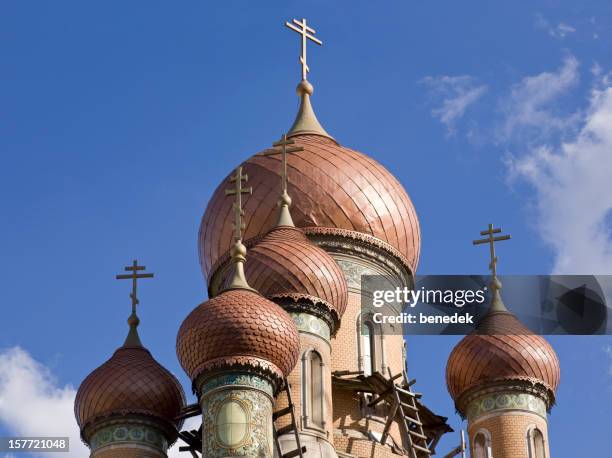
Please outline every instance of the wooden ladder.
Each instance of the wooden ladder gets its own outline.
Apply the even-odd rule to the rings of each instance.
[[[288,406],[273,413],[274,437],[279,457],[284,458],[293,458],[298,457],[303,458],[306,451],[306,447],[301,445],[299,433],[297,426],[295,414],[295,410],[291,395],[291,391],[290,386],[286,378],[283,380],[283,389],[286,393],[288,404]],[[294,433],[295,440],[297,447],[296,449],[283,454],[280,444],[280,436],[291,432]],[[280,418],[286,416],[289,415],[291,420],[289,424],[277,430],[276,421]]]
[[[398,412],[400,416],[400,424],[403,428],[408,441],[410,458],[416,458],[420,455],[430,456],[431,454],[423,428],[422,422],[420,420],[419,411],[416,400],[419,395],[411,391],[410,387],[416,380],[407,383],[406,387],[402,388],[395,384],[390,370],[388,368],[393,386],[393,403],[390,414],[393,418]],[[400,396],[400,392],[408,398],[408,402],[403,402]],[[384,435],[385,440],[388,433],[388,428],[385,428]]]

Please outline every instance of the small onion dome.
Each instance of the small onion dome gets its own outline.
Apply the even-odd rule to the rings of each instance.
[[[334,140],[321,135],[296,133],[291,139],[295,141],[294,147],[303,147],[305,151],[287,155],[288,173],[288,192],[292,199],[292,216],[296,226],[304,229],[306,234],[333,229],[343,236],[358,238],[384,249],[412,274],[416,272],[420,248],[420,232],[418,218],[412,202],[400,182],[382,165],[363,153],[338,145]],[[264,235],[276,224],[273,217],[277,203],[277,188],[279,180],[279,155],[256,154],[245,161],[244,166],[249,170],[249,183],[253,188],[253,194],[245,204],[245,220],[244,241]],[[210,280],[219,261],[230,249],[232,242],[232,223],[226,216],[231,213],[232,202],[225,196],[225,178],[211,198],[202,219],[199,232],[199,256],[205,279]]]
[[[169,443],[174,442],[182,422],[176,420],[185,404],[185,397],[182,387],[176,378],[153,358],[149,351],[141,345],[132,322],[131,329],[125,344],[116,350],[111,358],[87,376],[80,386],[75,399],[75,414],[83,439],[87,442],[90,428],[103,421],[134,415],[147,417],[159,425],[166,434]],[[130,320],[139,320],[133,315]]]
[[[177,354],[182,367],[194,383],[205,372],[236,368],[256,371],[270,377],[277,382],[290,373],[298,360],[300,347],[297,327],[288,313],[276,304],[252,290],[243,287],[227,290],[196,307],[183,322],[177,336]]]
[[[245,265],[245,274],[249,284],[267,298],[283,304],[288,303],[307,302],[331,318],[330,325],[333,329],[337,327],[347,305],[348,291],[345,277],[340,267],[328,253],[310,241],[300,229],[290,226],[277,226],[262,238],[254,242],[249,249],[249,258]]]
[[[462,404],[460,399],[466,394],[491,385],[495,385],[508,381],[523,381],[540,388],[546,398],[548,408],[552,406],[560,379],[560,366],[556,353],[547,341],[542,337],[533,333],[526,327],[511,313],[507,310],[499,298],[498,291],[493,291],[499,300],[483,318],[475,331],[462,339],[452,351],[446,367],[446,378],[448,391],[459,408]]]

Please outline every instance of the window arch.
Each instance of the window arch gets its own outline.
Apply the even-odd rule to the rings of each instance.
[[[383,344],[382,333],[380,329],[380,325],[376,325],[370,316],[365,317],[359,314],[356,323],[358,358],[358,370],[363,371],[364,375],[370,375],[375,372],[383,370],[382,365],[384,364],[383,359]]]
[[[480,429],[474,436],[473,443],[473,458],[492,458],[491,443],[491,437],[489,431],[485,429]]]
[[[324,363],[320,353],[313,349],[309,349],[302,357],[302,402],[303,422],[305,427],[310,428],[325,429],[325,388]]]
[[[541,430],[534,426],[531,426],[528,430],[527,434],[527,438],[528,454],[529,458],[546,458],[546,452],[545,441],[544,436]]]
[[[376,369],[376,353],[375,336],[373,324],[370,320],[362,322],[361,331],[362,358],[364,375],[371,375]]]

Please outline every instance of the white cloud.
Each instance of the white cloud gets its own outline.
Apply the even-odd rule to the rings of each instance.
[[[74,418],[73,408],[76,391],[71,385],[59,386],[56,379],[47,367],[34,360],[27,352],[19,347],[13,347],[0,353],[0,420],[12,434],[23,436],[70,436],[70,453],[45,453],[40,456],[88,457],[88,450],[81,442],[77,425]]]
[[[556,102],[579,82],[578,62],[575,57],[568,55],[557,72],[544,72],[534,76],[525,77],[518,83],[513,86],[508,97],[502,100],[500,106],[503,116],[503,120],[496,130],[497,141],[507,141],[518,138],[523,140],[527,137],[541,139],[553,133],[564,131],[572,128],[578,119],[579,113],[563,115],[556,106]]]
[[[473,77],[466,75],[459,76],[428,76],[421,81],[428,86],[439,105],[431,110],[432,116],[440,120],[447,128],[447,134],[453,136],[456,132],[456,122],[463,117],[468,107],[473,104],[487,92],[487,85],[478,85]]]
[[[551,25],[551,23],[539,13],[535,17],[535,24],[536,28],[544,30],[553,38],[561,39],[565,38],[568,34],[576,32],[576,28],[566,23],[562,22],[559,23],[555,26]]]
[[[537,215],[537,226],[543,240],[550,244],[554,250],[555,255],[553,272],[567,274],[583,273],[592,274],[612,274],[612,188],[611,184],[612,170],[612,87],[603,85],[610,79],[601,78],[590,94],[589,109],[579,115],[580,128],[574,137],[558,144],[543,144],[530,150],[527,155],[509,160],[512,176],[524,179],[536,190],[535,201]],[[566,72],[570,74],[575,71],[574,64],[565,63],[565,67],[571,66]],[[542,122],[551,122],[555,124],[556,120],[541,116]],[[574,77],[568,74],[563,84],[567,85]]]

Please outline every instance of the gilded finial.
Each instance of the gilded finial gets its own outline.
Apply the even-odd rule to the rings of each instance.
[[[132,313],[128,318],[128,322],[130,329],[127,337],[123,346],[142,346],[137,332],[137,328],[140,322],[136,312],[136,306],[140,303],[137,297],[137,283],[138,279],[151,278],[155,277],[153,273],[141,273],[147,268],[144,266],[139,266],[137,260],[134,260],[132,265],[124,268],[125,271],[132,272],[129,274],[122,274],[116,275],[116,279],[132,279],[132,291],[130,295],[132,307]]]
[[[301,36],[301,52],[300,61],[302,68],[302,77],[297,89],[297,93],[301,100],[299,110],[295,120],[287,135],[289,137],[306,134],[317,135],[323,136],[334,140],[325,130],[319,122],[315,114],[310,101],[310,96],[314,93],[314,88],[307,79],[310,69],[307,63],[307,44],[309,40],[321,46],[323,42],[314,37],[316,31],[308,25],[304,17],[301,22],[295,19],[290,22],[285,23],[286,26],[297,33]]]
[[[472,245],[476,245],[488,243],[490,248],[490,260],[489,268],[492,273],[492,278],[489,286],[492,291],[492,297],[490,311],[505,311],[507,310],[502,300],[500,292],[502,285],[497,276],[497,265],[498,259],[495,253],[495,242],[508,240],[512,237],[508,234],[506,235],[494,236],[494,234],[499,234],[503,230],[500,228],[494,228],[493,224],[489,224],[488,229],[479,233],[487,238],[474,240]]]
[[[236,170],[234,175],[230,178],[230,183],[234,183],[234,188],[225,190],[226,196],[235,195],[235,200],[233,205],[234,213],[234,244],[231,250],[231,260],[234,266],[234,272],[230,283],[227,289],[234,289],[238,288],[245,289],[252,289],[248,284],[244,272],[244,263],[246,260],[246,254],[247,250],[242,241],[242,231],[245,226],[243,221],[244,211],[242,207],[242,194],[252,194],[252,187],[243,187],[243,183],[248,182],[248,175],[243,173],[243,167],[239,166]]]
[[[288,179],[287,174],[287,154],[304,151],[304,147],[290,146],[295,144],[295,141],[288,139],[286,134],[283,134],[280,140],[274,143],[273,144],[273,148],[264,152],[263,155],[269,156],[272,155],[280,154],[281,158],[281,192],[278,203],[279,210],[277,222],[276,226],[294,226],[294,224],[289,209],[292,201],[287,191],[287,183]]]

